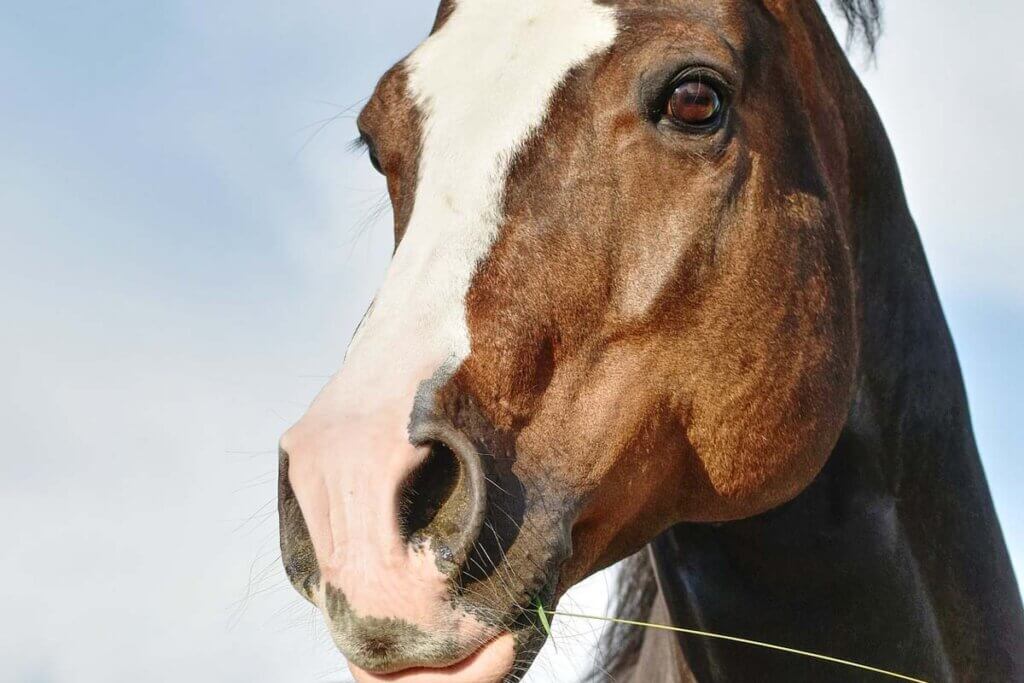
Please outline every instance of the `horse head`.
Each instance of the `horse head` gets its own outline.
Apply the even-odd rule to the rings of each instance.
[[[679,522],[720,522],[751,517],[791,500],[814,480],[837,442],[855,393],[859,352],[857,250],[861,225],[853,167],[888,145],[862,130],[874,114],[820,10],[812,0],[444,0],[429,38],[385,74],[357,120],[372,163],[386,178],[394,214],[395,252],[383,283],[350,344],[341,368],[281,442],[280,510],[283,559],[291,582],[323,613],[333,638],[360,680],[497,681],[520,676],[544,638],[533,619],[536,601],[551,607],[571,585],[641,548],[660,532]]]

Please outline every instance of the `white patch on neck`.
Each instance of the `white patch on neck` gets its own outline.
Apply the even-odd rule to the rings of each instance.
[[[543,121],[554,92],[572,68],[611,46],[617,33],[614,11],[588,0],[460,0],[445,24],[407,59],[408,86],[423,114],[419,175],[414,207],[404,239],[396,252],[372,312],[351,344],[345,365],[379,365],[367,379],[383,380],[379,363],[388,363],[387,375],[405,385],[400,391],[408,391],[406,371],[421,375],[443,365],[454,368],[471,353],[465,300],[474,272],[498,237],[505,183],[518,150]],[[375,359],[361,358],[364,346],[376,347]]]

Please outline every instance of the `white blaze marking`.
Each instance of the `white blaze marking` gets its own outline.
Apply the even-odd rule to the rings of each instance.
[[[350,370],[349,380],[372,382],[384,401],[406,397],[411,379],[418,383],[441,365],[453,368],[471,353],[465,301],[475,269],[487,255],[498,236],[504,188],[513,159],[531,133],[543,122],[553,93],[572,68],[611,46],[617,31],[613,10],[586,0],[460,0],[445,24],[407,59],[408,87],[423,113],[419,175],[413,212],[404,238],[395,255],[371,313],[349,349],[346,365],[367,366]]]

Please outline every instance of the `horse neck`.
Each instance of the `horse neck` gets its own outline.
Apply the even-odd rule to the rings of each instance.
[[[681,524],[662,534],[652,545],[659,582],[677,625],[737,635],[857,661],[930,680],[1024,680],[1024,625],[1019,594],[971,434],[959,378],[938,375],[937,361],[916,358],[865,373],[847,425],[822,473],[808,489],[790,503],[756,518],[714,526]],[[685,638],[680,642],[697,680],[863,680],[863,673],[717,641]]]
[[[859,307],[860,363],[855,397],[844,429],[821,475],[792,502],[757,518],[713,526],[678,524],[652,543],[659,581],[677,624],[744,636],[861,662],[930,680],[1024,680],[1024,625],[1020,597],[973,438],[960,369],[917,232],[905,206],[894,161],[880,124],[875,124],[856,142],[873,171],[851,174],[874,186],[857,187],[861,201],[851,203],[861,229],[855,249]],[[864,673],[718,641],[684,638],[680,643],[698,680],[863,680]]]
[[[1024,613],[1018,588],[975,443],[960,366],[916,226],[909,213],[892,149],[874,107],[851,71],[852,86],[841,91],[860,103],[860,124],[848,125],[849,164],[856,182],[851,221],[857,228],[855,271],[859,288],[860,367],[858,393],[842,437],[831,458],[865,457],[870,469],[846,483],[851,495],[863,501],[864,492],[891,509],[899,549],[885,563],[899,570],[904,555],[915,570],[912,579],[937,628],[936,651],[942,651],[955,680],[1024,680]],[[847,108],[857,111],[852,100]]]

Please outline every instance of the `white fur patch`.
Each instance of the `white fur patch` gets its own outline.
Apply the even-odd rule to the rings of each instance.
[[[570,69],[611,46],[617,31],[614,11],[588,0],[459,0],[445,24],[407,59],[408,85],[424,115],[418,185],[411,220],[371,312],[351,345],[346,363],[367,368],[347,368],[350,380],[383,381],[381,364],[386,363],[386,375],[400,386],[386,387],[384,401],[408,392],[411,372],[418,381],[441,365],[454,368],[470,354],[465,301],[475,269],[489,252],[498,235],[504,189],[514,155],[546,116],[552,95]]]

